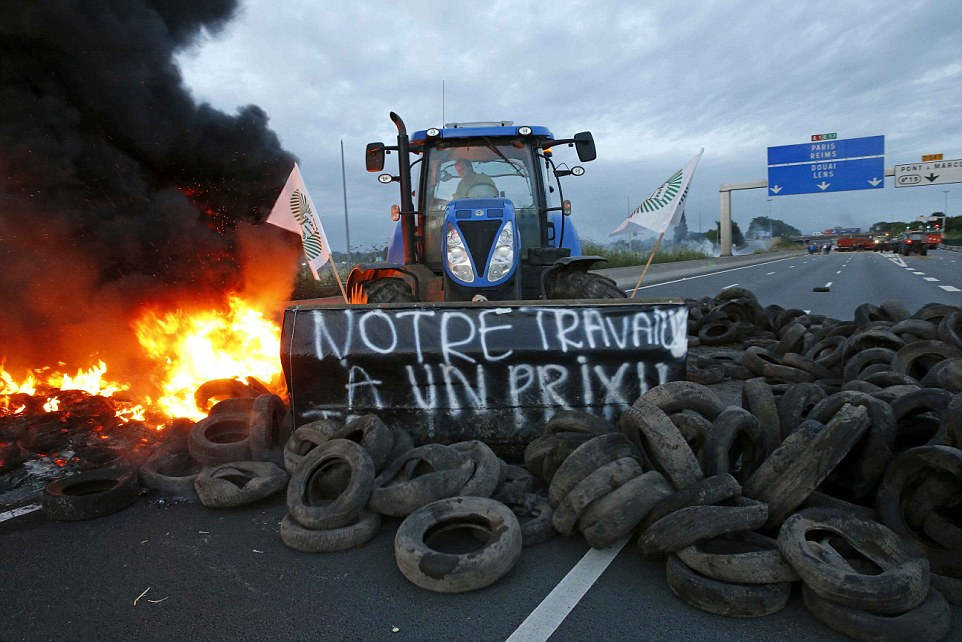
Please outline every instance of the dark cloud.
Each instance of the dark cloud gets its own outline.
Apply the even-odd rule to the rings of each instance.
[[[229,115],[206,104],[196,104],[184,84],[174,56],[203,35],[219,31],[231,20],[237,9],[235,0],[94,0],[81,2],[41,1],[0,3],[0,275],[0,334],[6,359],[33,365],[53,359],[83,359],[90,350],[108,351],[122,342],[133,311],[146,303],[174,299],[184,292],[216,299],[226,288],[243,289],[236,234],[238,224],[264,219],[289,172],[295,157],[282,148],[262,109],[250,104]]]

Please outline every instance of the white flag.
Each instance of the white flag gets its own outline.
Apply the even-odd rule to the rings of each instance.
[[[314,277],[318,279],[318,269],[324,265],[330,257],[330,247],[325,233],[318,217],[316,209],[304,183],[298,167],[296,163],[266,222],[290,231],[301,234],[305,255]]]
[[[609,236],[634,232],[642,228],[654,231],[659,235],[665,232],[669,226],[676,222],[683,211],[691,178],[704,150],[703,149],[681,169],[676,172],[637,207]]]

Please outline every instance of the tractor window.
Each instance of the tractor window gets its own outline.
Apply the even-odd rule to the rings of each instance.
[[[473,141],[468,145],[455,145],[429,150],[423,178],[425,214],[425,262],[434,269],[441,266],[442,234],[441,228],[447,203],[457,198],[475,198],[498,197],[510,199],[516,208],[523,246],[540,244],[540,229],[537,218],[537,201],[534,195],[534,170],[530,148],[526,146],[496,145],[491,141]]]

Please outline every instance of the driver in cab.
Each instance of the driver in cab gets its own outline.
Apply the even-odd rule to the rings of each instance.
[[[499,196],[499,192],[493,179],[485,174],[476,173],[470,160],[460,159],[454,164],[460,180],[452,199],[495,197]]]

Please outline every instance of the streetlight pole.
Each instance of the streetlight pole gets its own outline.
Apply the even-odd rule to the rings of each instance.
[[[772,231],[772,204],[773,198],[767,198],[769,206],[768,210],[769,230],[769,240],[771,240],[773,236]]]

